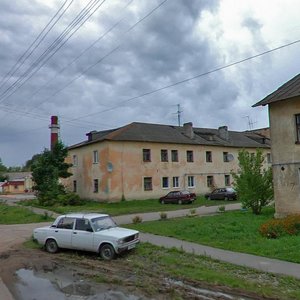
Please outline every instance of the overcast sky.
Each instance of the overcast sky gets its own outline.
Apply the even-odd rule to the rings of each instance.
[[[203,76],[198,76],[300,39],[299,1],[293,0],[256,0],[136,0],[130,1],[100,0],[0,0],[0,157],[6,166],[22,165],[35,154],[49,148],[50,134],[48,127],[51,115],[58,115],[61,126],[61,138],[67,146],[86,140],[85,134],[92,130],[102,130],[123,126],[133,121],[177,125],[177,104],[180,104],[181,122],[193,122],[194,126],[213,128],[226,125],[232,130],[244,130],[269,126],[267,107],[250,107],[300,72],[300,42],[270,53]],[[194,77],[196,78],[168,88],[160,89]],[[91,12],[79,15],[85,7],[91,7]]]

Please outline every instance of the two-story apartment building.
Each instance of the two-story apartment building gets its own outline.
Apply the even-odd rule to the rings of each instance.
[[[270,128],[272,144],[272,162],[274,189],[274,194],[276,217],[283,217],[290,214],[300,213],[300,73],[296,76],[259,102],[253,106],[268,105],[269,110]]]
[[[74,165],[71,169],[72,176],[65,181],[68,189],[77,193],[82,197],[102,201],[119,201],[123,198],[127,200],[134,199],[155,199],[165,194],[171,190],[184,189],[200,194],[207,192],[214,187],[230,186],[232,182],[231,170],[238,170],[238,151],[243,148],[253,152],[258,148],[262,148],[266,155],[266,161],[270,162],[270,140],[263,135],[247,131],[243,132],[229,131],[225,125],[219,129],[193,128],[192,123],[186,123],[183,127],[166,125],[141,123],[135,122],[120,128],[103,131],[93,131],[87,134],[88,139],[81,143],[69,147],[68,161]]]

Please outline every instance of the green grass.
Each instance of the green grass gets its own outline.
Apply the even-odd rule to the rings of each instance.
[[[265,208],[262,215],[254,215],[250,212],[235,211],[227,212],[213,216],[187,218],[173,219],[169,219],[165,221],[148,222],[127,226],[141,231],[172,237],[218,248],[247,253],[273,258],[300,263],[299,236],[285,236],[278,239],[266,239],[259,234],[258,229],[260,225],[273,217],[274,212],[274,208]]]
[[[59,213],[63,214],[65,213],[82,211],[87,212],[97,212],[106,213],[114,216],[127,214],[142,213],[159,211],[159,212],[163,211],[185,209],[189,209],[201,206],[208,206],[228,204],[232,203],[236,203],[238,201],[215,201],[207,200],[203,197],[198,197],[196,201],[192,204],[181,205],[175,204],[167,204],[163,205],[159,203],[157,199],[149,200],[141,200],[123,201],[115,203],[107,203],[92,201],[86,201],[85,205],[71,206],[39,206],[37,200],[28,200],[19,202],[20,204],[25,205],[29,205],[38,207],[42,208]]]
[[[45,222],[53,220],[52,218],[51,218],[47,215],[38,215],[30,211],[29,209],[21,207],[10,206],[0,203],[0,224],[19,224],[32,223]]]

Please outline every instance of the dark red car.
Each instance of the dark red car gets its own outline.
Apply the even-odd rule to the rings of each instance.
[[[237,199],[237,195],[236,191],[232,188],[218,188],[209,193],[207,193],[204,195],[206,199],[211,200],[235,200]]]
[[[196,195],[197,194],[186,191],[171,191],[173,192],[169,192],[167,195],[160,198],[159,201],[162,204],[172,203],[179,204],[184,204],[191,203],[196,200]]]

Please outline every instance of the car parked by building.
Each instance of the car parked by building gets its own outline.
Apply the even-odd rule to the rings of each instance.
[[[139,231],[118,227],[109,215],[94,213],[73,213],[60,216],[56,219],[52,225],[34,229],[33,234],[33,238],[40,244],[44,246],[49,253],[56,253],[61,248],[89,251],[99,253],[104,260],[109,260],[114,258],[116,254],[133,249],[139,242]]]
[[[226,188],[220,188],[214,189],[211,193],[207,193],[204,195],[206,199],[211,200],[236,200],[237,198],[237,194],[235,190],[232,188],[228,187]]]
[[[196,200],[196,194],[188,191],[171,191],[166,195],[160,198],[159,201],[162,204],[172,203],[179,204],[184,204],[191,203]]]

